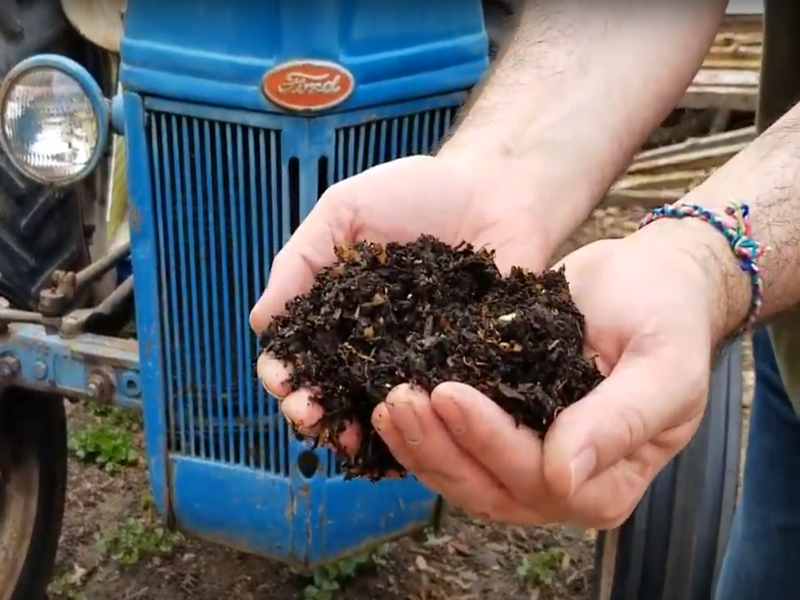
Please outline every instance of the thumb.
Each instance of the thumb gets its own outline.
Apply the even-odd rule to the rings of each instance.
[[[513,242],[506,247],[502,247],[496,250],[495,262],[498,269],[503,273],[509,273],[513,267],[521,267],[538,273],[546,269],[550,258],[547,242],[543,238],[532,235],[529,230],[521,232],[519,236],[514,238]]]
[[[335,262],[334,246],[348,243],[343,232],[351,231],[346,218],[351,212],[341,198],[335,199],[326,192],[271,263],[267,287],[251,311],[250,318],[250,326],[258,335],[266,329],[273,318],[284,311],[287,302],[311,289],[316,273],[322,268]],[[335,192],[333,187],[328,192]]]
[[[552,493],[565,499],[575,494],[586,481],[628,456],[644,444],[662,432],[686,422],[703,410],[701,400],[708,386],[708,365],[702,360],[685,361],[686,354],[665,347],[647,352],[626,351],[609,376],[593,392],[561,413],[545,437],[544,446],[544,474]]]

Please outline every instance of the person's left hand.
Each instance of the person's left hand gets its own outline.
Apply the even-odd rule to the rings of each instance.
[[[598,355],[598,366],[609,376],[593,393],[561,413],[543,440],[525,428],[520,428],[495,403],[469,386],[453,382],[441,384],[429,395],[405,385],[394,389],[373,414],[373,423],[399,462],[431,489],[441,494],[447,501],[474,515],[502,522],[528,525],[549,522],[564,522],[607,529],[621,524],[632,512],[656,474],[690,441],[704,413],[713,345],[718,342],[713,322],[717,308],[714,289],[690,253],[675,251],[677,245],[645,230],[627,239],[598,242],[578,250],[563,261],[575,301],[586,317],[588,352]],[[708,227],[709,236],[718,235]]]

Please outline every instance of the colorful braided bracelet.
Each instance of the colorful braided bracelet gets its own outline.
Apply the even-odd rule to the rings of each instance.
[[[757,261],[767,249],[751,237],[751,225],[748,205],[744,203],[731,203],[722,213],[709,210],[695,204],[684,204],[666,205],[652,210],[639,224],[639,229],[659,219],[668,218],[682,219],[690,217],[697,218],[713,226],[726,238],[743,271],[749,274],[751,283],[751,301],[749,310],[743,329],[747,329],[754,325],[759,316],[763,302],[763,282]]]

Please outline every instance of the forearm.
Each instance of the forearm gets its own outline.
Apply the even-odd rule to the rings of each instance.
[[[753,238],[769,248],[758,261],[764,287],[764,302],[761,315],[763,320],[800,303],[800,105],[797,105],[749,146],[702,184],[690,192],[681,202],[695,204],[721,212],[730,202],[743,201],[749,203]],[[693,219],[680,221],[664,220],[648,226],[636,235],[658,236],[661,242],[693,254],[714,291],[711,308],[715,337],[719,341],[734,332],[746,318],[751,302],[750,278],[739,267],[725,238],[708,225]]]
[[[648,136],[678,102],[693,78],[712,42],[724,12],[727,0],[699,0],[695,2],[664,2],[660,0],[594,0],[590,2],[533,0],[525,2],[518,28],[449,141],[440,154],[466,154],[503,177],[505,193],[565,191],[570,197],[543,197],[552,229],[555,246],[585,219]]]

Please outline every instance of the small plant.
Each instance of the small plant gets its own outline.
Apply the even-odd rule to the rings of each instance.
[[[556,575],[565,556],[564,550],[555,547],[551,547],[538,552],[533,553],[526,556],[517,568],[517,575],[520,580],[534,585],[552,587],[555,582]]]
[[[129,565],[134,564],[148,556],[170,554],[181,539],[179,533],[171,531],[159,525],[150,524],[144,519],[131,517],[100,539],[97,544],[97,549],[101,556],[122,564]]]
[[[372,553],[361,554],[346,558],[329,565],[324,565],[314,570],[311,576],[311,581],[305,588],[303,594],[305,600],[333,600],[341,590],[344,585],[373,564],[381,564],[389,549],[388,544],[384,544]]]
[[[47,593],[47,597],[51,599],[68,600],[86,600],[86,596],[81,587],[81,580],[77,579],[73,573],[66,573],[51,582],[48,587]]]
[[[107,405],[94,404],[89,410],[93,418],[91,423],[70,434],[69,447],[72,453],[80,460],[96,464],[111,472],[120,467],[139,464],[139,452],[135,446],[132,433],[141,429],[141,423],[136,413]]]
[[[89,403],[85,405],[90,413],[97,418],[104,420],[114,425],[128,430],[132,432],[142,431],[143,425],[141,412],[137,410],[121,408],[110,404],[93,403]]]
[[[137,464],[139,460],[139,451],[134,447],[132,437],[129,431],[105,422],[99,422],[71,434],[69,442],[69,448],[77,458],[83,461],[94,463],[102,467],[107,471],[112,472],[118,468],[124,466]]]

